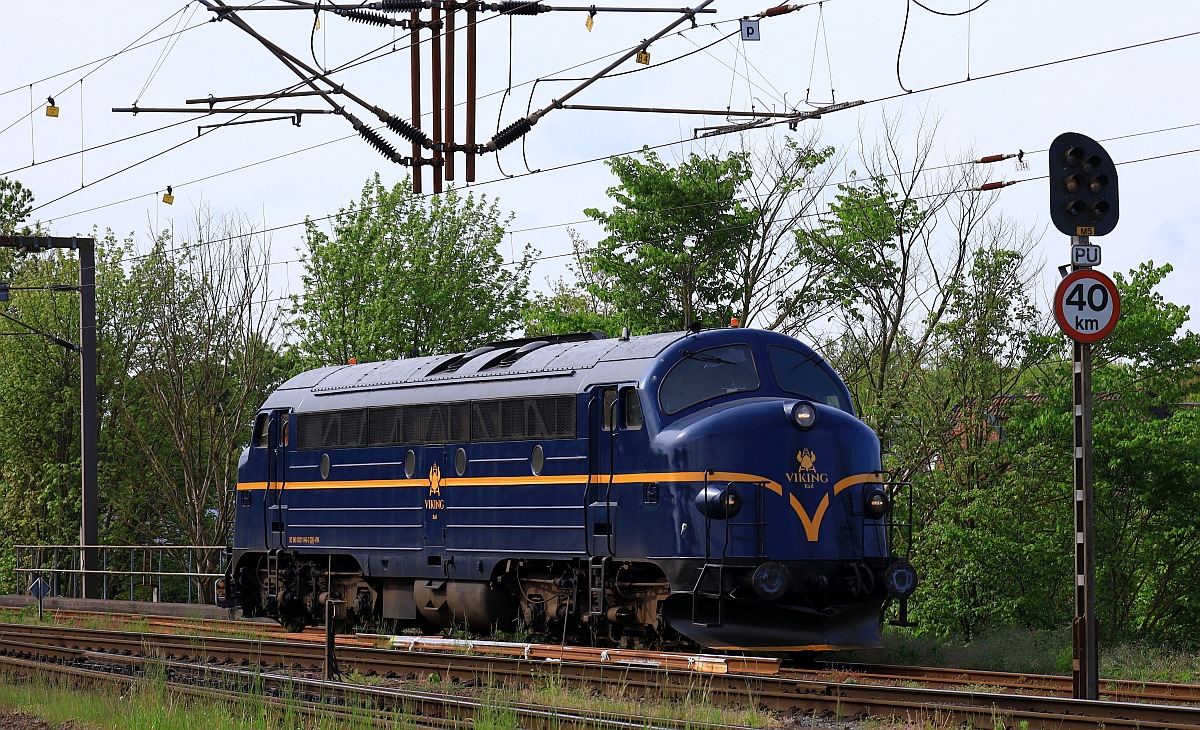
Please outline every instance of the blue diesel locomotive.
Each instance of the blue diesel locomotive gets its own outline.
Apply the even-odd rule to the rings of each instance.
[[[459,354],[320,368],[291,378],[269,397],[255,420],[252,441],[240,458],[233,551],[219,591],[222,602],[295,628],[324,621],[326,601],[341,608],[340,619],[400,626],[524,629],[556,640],[642,648],[701,645],[710,649],[781,652],[877,645],[883,608],[899,600],[902,614],[918,579],[910,564],[889,549],[888,526],[894,491],[881,472],[879,439],[854,414],[848,391],[832,369],[806,345],[775,332],[732,328],[620,338],[586,334],[500,342]]]

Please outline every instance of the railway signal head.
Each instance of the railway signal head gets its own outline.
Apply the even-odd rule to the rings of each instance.
[[[1111,158],[1101,145],[1088,137],[1078,133],[1063,133],[1056,138],[1049,148],[1049,175],[1051,220],[1059,231],[1070,236],[1100,236],[1111,232],[1119,219],[1117,171]]]

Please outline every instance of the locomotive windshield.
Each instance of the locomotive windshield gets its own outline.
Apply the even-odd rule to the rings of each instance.
[[[674,414],[700,402],[726,394],[756,390],[761,385],[750,349],[744,345],[732,345],[696,351],[683,351],[684,359],[677,363],[665,377],[659,390],[660,405],[665,414]]]
[[[807,355],[792,349],[772,345],[767,348],[770,361],[779,388],[786,392],[802,396],[809,400],[832,406],[847,412],[852,412],[849,402],[845,398],[840,385],[821,364],[813,353]]]

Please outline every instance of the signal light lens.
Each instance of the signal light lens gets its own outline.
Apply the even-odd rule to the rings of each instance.
[[[1077,166],[1081,164],[1084,158],[1084,151],[1078,147],[1071,147],[1064,152],[1063,155],[1064,162],[1069,166]]]
[[[1082,166],[1083,172],[1090,173],[1098,169],[1103,164],[1100,158],[1095,155],[1090,156],[1083,162]]]
[[[1102,219],[1108,212],[1110,208],[1109,204],[1105,201],[1099,201],[1092,207],[1091,212],[1092,218],[1098,220]]]
[[[1080,175],[1073,175],[1066,178],[1063,183],[1064,187],[1068,193],[1075,193],[1082,185],[1082,179]]]
[[[1100,193],[1108,184],[1108,177],[1102,174],[1093,177],[1089,184],[1089,190],[1093,193]]]
[[[1084,203],[1080,200],[1076,200],[1071,202],[1067,205],[1065,211],[1069,218],[1077,218],[1082,213],[1083,213],[1086,207]]]

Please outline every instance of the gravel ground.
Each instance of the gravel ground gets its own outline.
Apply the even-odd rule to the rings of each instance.
[[[49,723],[36,717],[22,712],[10,710],[0,710],[0,730],[84,730],[85,727],[74,722],[68,722],[60,725]]]

